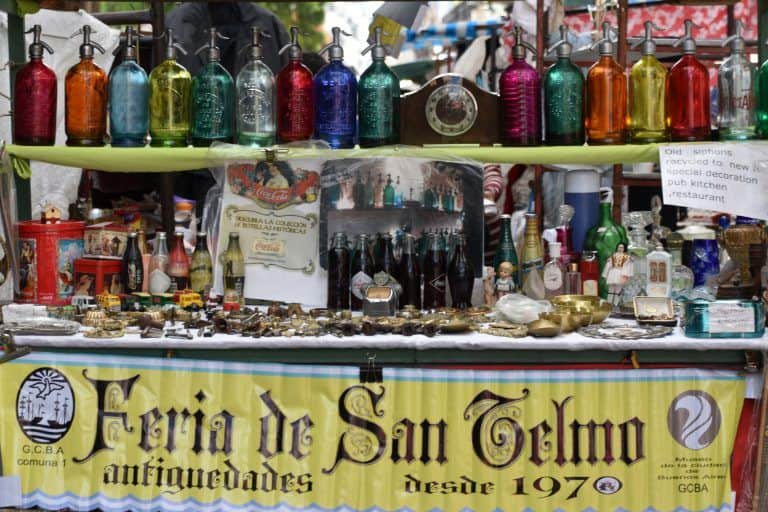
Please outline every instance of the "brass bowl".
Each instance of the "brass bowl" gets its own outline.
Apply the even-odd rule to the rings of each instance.
[[[562,330],[560,325],[550,320],[544,319],[539,319],[527,325],[529,335],[536,337],[553,337],[559,335]]]
[[[599,306],[593,309],[592,314],[592,323],[597,324],[601,323],[609,317],[612,312],[613,308],[612,304],[606,301],[601,302]]]
[[[574,321],[579,323],[580,327],[584,327],[590,325],[593,321],[593,314],[590,312],[581,312],[573,314]]]
[[[552,304],[556,306],[577,306],[589,308],[600,306],[601,301],[600,297],[588,295],[561,295],[551,299]]]
[[[540,318],[551,321],[561,326],[562,333],[572,332],[581,326],[581,325],[574,316],[574,315],[568,312],[554,312],[550,313],[545,313],[540,316]]]

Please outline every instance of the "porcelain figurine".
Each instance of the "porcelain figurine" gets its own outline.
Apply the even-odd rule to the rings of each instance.
[[[496,299],[500,299],[502,297],[511,293],[515,292],[515,280],[513,275],[515,268],[513,264],[509,262],[502,262],[499,267],[499,277],[496,281],[495,285]]]
[[[622,289],[628,282],[633,275],[633,265],[631,257],[626,251],[626,246],[622,243],[618,243],[616,250],[607,261],[603,270],[602,276],[606,281],[608,288],[607,300],[615,306],[618,306],[620,302]]]

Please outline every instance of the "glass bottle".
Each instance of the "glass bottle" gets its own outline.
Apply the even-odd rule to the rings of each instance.
[[[682,44],[683,55],[671,68],[668,75],[667,108],[667,113],[669,120],[670,137],[672,141],[700,141],[709,140],[711,130],[709,74],[707,68],[695,57],[696,49],[696,43],[692,35],[693,22],[687,18],[685,22],[685,34],[672,45],[676,47]]]
[[[599,277],[600,273],[599,266],[599,260],[596,251],[584,250],[578,267],[581,274],[582,292],[584,295],[595,296],[599,296]]]
[[[383,272],[389,274],[392,278],[398,279],[398,273],[397,262],[394,255],[392,237],[389,233],[386,233],[381,236],[377,243],[378,246],[374,264],[374,273]]]
[[[174,242],[169,257],[168,273],[171,283],[169,291],[172,292],[188,289],[190,273],[189,262],[184,245],[184,233],[177,230],[174,234]]]
[[[550,259],[543,268],[543,278],[545,294],[545,298],[550,298],[564,294],[566,285],[566,267],[561,259],[561,244],[557,242],[550,242],[549,247]]]
[[[353,203],[355,209],[362,209],[366,208],[367,204],[365,193],[365,186],[361,180],[361,172],[358,171],[356,174],[356,180],[353,186]]]
[[[89,25],[85,25],[71,37],[83,34],[83,43],[80,47],[80,62],[68,70],[65,80],[65,129],[67,136],[67,146],[103,146],[106,133],[107,101],[107,73],[93,62],[94,48],[104,54],[104,49],[90,39],[92,30]]]
[[[192,100],[192,121],[190,133],[193,145],[202,147],[206,147],[215,142],[233,142],[233,112],[235,91],[232,77],[220,62],[220,51],[216,43],[217,39],[229,39],[217,33],[216,28],[212,27],[206,30],[209,35],[209,41],[194,53],[199,54],[206,49],[206,62],[198,75],[193,78],[191,90]]]
[[[656,45],[652,38],[652,32],[653,28],[660,30],[652,21],[645,21],[645,39],[632,47],[642,46],[641,51],[641,58],[632,66],[629,81],[630,90],[629,133],[630,141],[637,143],[647,143],[665,141],[667,137],[667,123],[665,105],[667,69],[656,57]]]
[[[514,291],[520,288],[518,260],[511,229],[511,215],[505,214],[500,215],[501,227],[499,244],[496,250],[493,263],[496,279],[501,277],[499,271],[501,264],[505,262],[513,268],[510,269],[514,284]]]
[[[395,202],[395,193],[394,188],[392,184],[391,174],[388,174],[387,182],[383,192],[383,205],[386,207],[393,207]]]
[[[661,244],[657,244],[656,249],[647,255],[647,263],[648,267],[647,274],[647,283],[646,287],[647,295],[653,297],[670,297],[671,293],[672,275],[672,266],[671,255],[665,251]]]
[[[371,171],[368,171],[366,180],[364,186],[364,199],[365,207],[369,208],[373,208],[374,204],[374,179]]]
[[[570,262],[578,259],[578,255],[573,248],[571,222],[575,213],[575,208],[569,204],[561,204],[558,208],[558,219],[556,228],[544,230],[543,237],[549,242],[557,241],[560,245],[560,255],[562,263],[567,266]]]
[[[43,63],[44,50],[53,55],[53,50],[48,44],[41,40],[41,25],[35,25],[26,33],[33,33],[33,42],[29,47],[29,62],[16,73],[13,100],[13,143],[24,145],[54,145],[56,133],[57,79],[54,71]]]
[[[626,248],[628,244],[628,239],[624,227],[616,223],[612,218],[613,196],[613,190],[604,186],[600,191],[602,196],[600,206],[600,216],[599,223],[595,226],[589,229],[585,241],[585,249],[596,251],[597,253],[599,265],[599,295],[603,298],[607,297],[608,290],[605,278],[602,276],[605,265],[617,248],[621,242]]]
[[[522,40],[522,32],[519,26],[515,26],[515,43],[513,49],[513,62],[504,70],[499,80],[499,88],[500,94],[502,143],[506,145],[519,146],[532,146],[541,144],[541,129],[540,78],[537,70],[526,62],[526,49],[536,55],[536,49]]]
[[[632,260],[632,276],[622,289],[621,303],[632,303],[633,297],[646,295],[647,273],[647,255],[654,250],[655,245],[648,242],[647,237],[648,233],[645,228],[651,221],[651,212],[647,211],[634,211],[626,214],[624,218],[624,224],[630,228],[628,235],[629,240],[629,244],[626,249]]]
[[[152,294],[166,293],[170,286],[170,279],[167,273],[169,258],[165,232],[160,231],[156,233],[154,250],[150,259],[149,268],[149,282],[148,291]]]
[[[382,173],[379,173],[378,181],[374,188],[373,194],[374,200],[374,208],[382,208],[384,205],[384,185]]]
[[[568,263],[565,281],[565,294],[570,295],[583,295],[583,290],[582,275],[579,269],[579,263],[573,262],[569,264]]]
[[[755,101],[754,92],[756,81],[756,68],[745,54],[745,41],[741,35],[743,23],[737,19],[736,24],[736,33],[727,38],[722,42],[721,46],[731,45],[731,55],[722,62],[718,72],[718,124],[720,140],[746,140],[755,138]]]
[[[611,40],[611,28],[608,22],[602,24],[603,37],[592,45],[592,49],[599,45],[600,58],[588,71],[586,82],[586,110],[585,125],[588,144],[622,144],[625,140],[627,100],[627,80],[624,70],[613,57],[614,44]]]
[[[678,233],[671,233],[667,238],[668,249],[671,256],[671,263],[672,267],[670,296],[676,300],[683,300],[687,299],[694,285],[694,276],[692,270],[682,264],[682,249],[684,238]]]
[[[252,39],[251,45],[246,47],[249,51],[249,59],[245,66],[241,69],[236,78],[237,112],[236,116],[237,125],[238,144],[259,147],[272,146],[275,141],[276,126],[275,121],[275,77],[269,67],[264,63],[261,42],[262,32],[258,26],[251,27]]]
[[[302,50],[298,43],[299,28],[293,25],[290,29],[291,35],[291,42],[282,48],[279,54],[289,51],[289,62],[278,74],[276,78],[277,96],[277,118],[278,136],[281,142],[285,143],[311,139],[314,131],[313,75],[307,66],[302,63]]]
[[[343,31],[338,27],[332,27],[333,39],[331,43],[322,49],[319,53],[327,52],[330,62],[319,70],[313,80],[313,89],[315,108],[315,134],[318,139],[326,140],[333,149],[354,147],[357,107],[357,81],[353,72],[343,64],[343,50],[340,44],[340,35]]]
[[[455,249],[448,268],[448,279],[453,307],[462,310],[466,309],[472,306],[471,301],[475,277],[473,266],[467,254],[466,245],[466,236],[462,233],[455,235]]]
[[[336,311],[350,310],[350,254],[347,239],[345,233],[335,233],[328,254],[327,308]]]
[[[522,256],[521,259],[521,288],[523,293],[531,298],[539,300],[544,298],[545,294],[545,290],[543,280],[543,261],[542,246],[538,223],[538,217],[532,213],[525,214],[525,227]]]
[[[423,307],[426,309],[435,309],[445,307],[446,281],[446,275],[445,254],[441,246],[441,238],[439,234],[432,233],[429,238],[427,251],[426,251],[423,274],[424,276],[424,286]]]
[[[121,279],[125,293],[129,294],[142,291],[143,279],[143,266],[142,257],[138,247],[137,232],[129,232],[127,244],[121,263]]]
[[[369,236],[366,234],[360,234],[357,239],[350,267],[350,277],[351,307],[352,311],[358,311],[362,310],[363,300],[365,296],[363,291],[364,287],[373,281],[374,267],[374,263],[369,244]]]
[[[410,233],[406,233],[403,242],[403,253],[400,259],[398,271],[399,281],[402,287],[402,293],[399,299],[399,304],[401,308],[408,305],[412,306],[418,309],[422,309],[421,290],[421,275],[419,269],[418,257],[416,253],[416,242],[414,236]]]
[[[546,72],[543,85],[544,95],[545,140],[548,145],[582,145],[584,141],[584,118],[583,103],[585,79],[581,71],[571,60],[572,46],[567,40],[568,28],[564,25],[560,25],[561,40],[548,49],[547,54],[557,49],[557,61]]]
[[[177,62],[177,50],[186,55],[184,48],[174,41],[173,29],[166,29],[164,36],[166,40],[165,60],[151,71],[149,77],[149,130],[151,138],[151,145],[157,147],[186,147],[190,128],[190,111],[192,78],[186,68]]]
[[[224,286],[223,307],[226,310],[238,310],[240,305],[244,303],[245,263],[243,254],[240,245],[240,238],[238,232],[230,232],[229,235],[228,245],[223,256],[223,282]]]
[[[190,278],[190,288],[194,291],[198,293],[204,298],[208,297],[212,286],[213,276],[212,260],[208,247],[206,234],[198,231],[197,236],[195,249],[192,255],[189,274]]]
[[[400,90],[399,79],[385,63],[386,49],[381,41],[382,27],[375,27],[374,32],[374,43],[363,50],[362,55],[371,50],[373,62],[362,74],[358,83],[359,146],[364,147],[371,147],[394,144],[399,141]]]
[[[144,230],[139,230],[137,238],[138,248],[141,255],[143,267],[143,282],[141,292],[149,292],[149,281],[150,275],[149,268],[152,254],[147,243],[146,234]]]
[[[768,138],[768,59],[760,67],[757,74],[755,91],[756,107],[756,132],[760,139],[764,139]]]
[[[149,82],[146,72],[137,62],[136,32],[130,25],[125,32],[125,50],[124,61],[112,70],[109,76],[108,90],[109,94],[109,115],[111,138],[111,145],[118,147],[140,147],[146,144],[149,121],[148,111]]]

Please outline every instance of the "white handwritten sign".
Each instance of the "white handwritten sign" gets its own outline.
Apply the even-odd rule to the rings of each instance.
[[[759,219],[768,219],[768,143],[709,143],[707,144],[672,144],[660,146],[660,159],[663,197],[664,204],[704,209],[746,216]]]

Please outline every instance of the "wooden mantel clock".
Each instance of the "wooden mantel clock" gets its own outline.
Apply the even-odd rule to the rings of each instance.
[[[401,96],[401,143],[411,145],[436,144],[473,144],[490,145],[499,140],[499,95],[485,90],[460,75],[454,74],[443,74],[434,78],[417,91]]]

